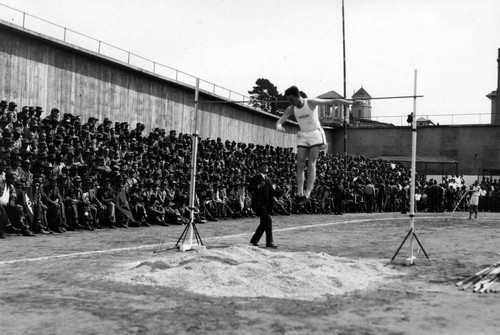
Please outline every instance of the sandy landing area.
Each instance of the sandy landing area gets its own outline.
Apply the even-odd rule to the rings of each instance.
[[[213,222],[197,226],[207,250],[183,252],[175,250],[154,253],[161,238],[166,249],[172,248],[183,231],[184,226],[130,228],[117,230],[83,231],[33,237],[9,236],[0,242],[0,335],[37,334],[318,334],[497,334],[500,327],[500,293],[477,294],[470,290],[460,291],[454,284],[500,259],[500,213],[480,213],[478,220],[467,220],[467,214],[418,213],[415,219],[416,234],[432,261],[426,259],[421,248],[415,244],[416,263],[410,267],[402,265],[408,255],[408,243],[403,248],[393,264],[389,262],[408,231],[409,217],[396,213],[375,214],[277,216],[273,218],[276,249],[249,247],[248,243],[259,219],[247,219]]]
[[[382,283],[386,283],[394,277],[401,276],[402,272],[386,266],[379,260],[362,259],[358,260],[332,256],[325,253],[271,251],[267,249],[241,245],[224,248],[202,250],[189,253],[180,253],[124,265],[130,269],[115,272],[105,278],[135,285],[147,285],[169,287],[181,289],[194,293],[217,297],[261,297],[310,300],[324,299],[332,295],[339,295],[358,290],[374,289]]]

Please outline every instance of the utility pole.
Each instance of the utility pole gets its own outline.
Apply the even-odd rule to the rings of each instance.
[[[346,97],[346,59],[345,36],[345,29],[344,0],[342,0],[342,21],[343,43],[343,92],[344,100]],[[343,104],[344,132],[344,180],[348,179],[347,178],[347,120],[348,106]]]

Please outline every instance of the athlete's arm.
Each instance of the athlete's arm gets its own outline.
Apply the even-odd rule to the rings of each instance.
[[[291,115],[292,115],[293,111],[293,106],[288,106],[285,111],[284,113],[276,123],[276,130],[281,132],[285,132],[285,128],[282,126]]]

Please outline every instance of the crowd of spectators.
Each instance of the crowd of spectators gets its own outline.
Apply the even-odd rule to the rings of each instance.
[[[138,123],[132,130],[127,122],[113,122],[106,117],[101,123],[95,116],[84,120],[70,113],[61,114],[57,108],[52,108],[47,116],[41,107],[23,106],[19,112],[15,102],[0,101],[0,237],[10,234],[33,235],[68,231],[124,228],[156,225],[187,224],[191,213],[188,208],[191,165],[191,135],[155,128],[146,134],[144,124]],[[273,215],[336,214],[363,212],[397,212],[406,213],[409,209],[410,168],[395,163],[368,159],[362,156],[344,156],[321,153],[318,161],[316,185],[310,200],[305,206],[298,206],[295,201],[295,154],[293,149],[225,140],[195,137],[199,140],[197,160],[196,190],[194,218],[196,223],[255,216],[247,189],[248,180],[257,172],[257,163],[265,159],[269,164],[271,178],[280,190],[281,197],[276,198]],[[416,210],[437,212],[466,209],[467,196],[463,196],[467,189],[460,176],[446,177],[439,183],[419,175],[416,184]],[[485,180],[482,185],[485,192],[481,210],[500,211],[500,198],[497,180]]]

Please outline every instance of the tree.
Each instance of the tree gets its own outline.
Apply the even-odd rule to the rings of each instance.
[[[276,86],[267,79],[263,78],[260,78],[255,81],[256,86],[254,86],[252,91],[247,91],[250,95],[251,100],[250,102],[253,107],[259,108],[264,111],[273,113],[274,114],[278,114],[280,110],[286,109],[286,105],[282,102],[284,98],[282,94],[278,90]]]

